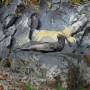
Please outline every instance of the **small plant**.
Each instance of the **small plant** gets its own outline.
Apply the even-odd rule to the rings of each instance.
[[[64,88],[62,86],[61,79],[60,75],[57,76],[53,78],[56,80],[56,90],[64,90]]]
[[[82,86],[80,87],[79,88],[78,90],[87,90]]]
[[[34,86],[30,85],[29,83],[25,83],[24,87],[25,85],[25,90],[35,90]]]
[[[57,84],[56,89],[57,90],[64,90],[60,84]]]

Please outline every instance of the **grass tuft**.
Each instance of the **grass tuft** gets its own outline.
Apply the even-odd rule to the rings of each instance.
[[[35,90],[34,86],[30,85],[29,83],[25,83],[25,90]]]

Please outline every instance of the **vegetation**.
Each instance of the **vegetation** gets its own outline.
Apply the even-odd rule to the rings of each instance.
[[[60,84],[57,84],[56,90],[64,90]]]
[[[87,90],[85,88],[81,86],[80,88],[79,86],[79,90]]]
[[[10,4],[11,0],[0,0],[0,5],[6,6]]]
[[[29,83],[25,83],[25,90],[35,90],[34,86],[30,85]]]
[[[23,0],[24,5],[27,7],[38,7],[39,3],[39,0]]]
[[[23,0],[24,5],[27,7],[32,7],[37,10],[39,10],[39,9],[41,5],[42,4],[47,4],[48,8],[51,9],[52,7],[52,2],[51,1],[53,0],[43,0],[45,1],[41,0]],[[44,3],[42,3],[42,2],[43,2]]]
[[[89,1],[87,0],[69,0],[72,5],[78,5],[84,3],[85,1]]]

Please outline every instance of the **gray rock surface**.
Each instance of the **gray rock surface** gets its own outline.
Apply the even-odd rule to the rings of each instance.
[[[62,80],[66,80],[66,76],[68,71],[68,67],[69,63],[73,63],[78,66],[79,66],[78,62],[81,62],[81,58],[80,60],[79,55],[83,53],[84,54],[89,54],[90,52],[90,34],[87,34],[84,38],[81,47],[77,47],[77,45],[70,47],[67,43],[63,51],[61,52],[43,53],[39,52],[27,51],[19,51],[15,52],[14,50],[19,47],[20,48],[26,47],[26,48],[30,47],[30,41],[29,37],[30,27],[28,25],[28,21],[30,20],[30,16],[32,11],[30,11],[30,15],[28,9],[26,14],[25,12],[18,20],[17,23],[7,29],[3,30],[2,26],[3,26],[2,22],[7,15],[15,12],[16,6],[16,4],[14,7],[13,4],[10,8],[4,8],[0,9],[0,14],[2,14],[0,20],[1,20],[0,25],[0,41],[3,39],[3,40],[4,41],[0,42],[0,57],[1,56],[4,58],[6,58],[8,53],[8,51],[7,47],[10,43],[12,36],[16,29],[16,32],[14,36],[13,35],[14,39],[13,51],[12,56],[15,63],[15,60],[22,60],[27,61],[31,59],[33,55],[35,58],[36,56],[35,61],[38,57],[39,58],[41,63],[46,65],[45,68],[46,66],[48,70],[46,75],[47,79],[55,79],[53,78],[59,75],[63,76],[61,78]],[[66,7],[62,9],[61,11],[54,12],[56,11],[51,11],[46,14],[41,14],[40,19],[42,23],[42,25],[41,29],[55,29],[56,31],[56,28],[60,30],[62,30],[65,26],[69,25],[69,21],[71,13],[72,14],[77,13],[77,10],[75,8],[71,9],[70,7],[66,8]],[[80,70],[84,70],[84,78],[87,82],[88,84],[90,81],[90,67],[86,66],[88,65],[82,64],[81,65],[82,69]],[[52,23],[51,24],[50,18],[52,15],[53,19],[54,20],[56,20]],[[63,11],[67,12],[61,15],[61,12],[63,9],[65,10]],[[90,16],[89,12],[85,12],[87,13],[87,17],[90,17]],[[76,52],[74,54],[72,53],[75,48],[76,50]],[[65,82],[65,87],[67,87],[66,84]],[[60,14],[60,15],[56,15],[56,14]],[[75,10],[75,12],[72,11]],[[35,68],[36,70],[38,69],[36,68]],[[19,3],[21,3],[20,1]],[[62,17],[62,21],[61,19]],[[68,56],[67,54],[68,52]],[[85,68],[85,70],[83,69]],[[12,7],[13,6],[13,9]],[[7,38],[4,38],[5,37]]]

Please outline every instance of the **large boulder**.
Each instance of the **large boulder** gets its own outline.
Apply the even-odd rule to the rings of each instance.
[[[29,28],[28,23],[29,17],[25,15],[23,15],[16,25],[17,32],[15,33],[14,37],[15,41],[14,46],[16,47],[20,47],[24,45],[25,44],[29,43],[30,42],[29,38],[30,26]]]

